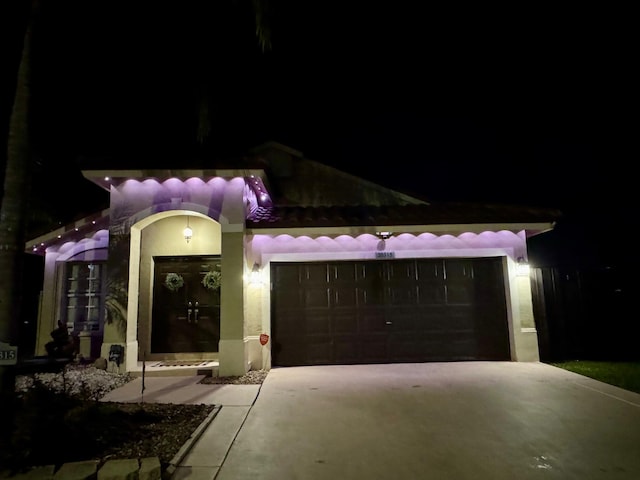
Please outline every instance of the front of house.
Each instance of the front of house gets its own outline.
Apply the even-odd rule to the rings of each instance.
[[[110,209],[28,242],[26,251],[46,257],[35,353],[41,354],[58,319],[78,335],[84,356],[112,359],[122,371],[139,372],[144,362],[218,362],[220,376],[240,375],[251,369],[301,365],[476,360],[538,361],[539,357],[529,277],[525,270],[528,237],[554,228],[555,212],[519,207],[437,205],[396,192],[304,158],[300,152],[272,142],[255,150],[253,156],[239,167],[204,170],[168,170],[84,171],[84,176],[110,192]]]

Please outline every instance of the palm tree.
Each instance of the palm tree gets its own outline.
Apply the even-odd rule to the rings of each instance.
[[[211,133],[211,101],[213,96],[220,95],[219,91],[212,92],[213,78],[221,73],[216,69],[210,70],[211,65],[204,63],[197,71],[197,81],[199,82],[197,94],[197,116],[196,137],[197,143],[204,146]],[[268,0],[251,0],[252,13],[255,19],[255,35],[262,53],[271,49],[271,35],[270,8]],[[194,48],[198,53],[194,57],[200,60],[207,57],[208,50],[212,48],[211,39],[207,36],[208,31],[207,26],[208,18],[204,14],[201,19],[196,19],[200,27],[195,33],[196,41]]]
[[[9,131],[7,145],[7,155],[4,176],[2,200],[0,207],[0,342],[15,343],[16,323],[20,316],[20,306],[26,221],[27,217],[31,167],[31,161],[28,122],[29,108],[30,52],[33,27],[37,6],[34,1],[24,36],[13,105],[9,122]],[[13,393],[14,387],[12,369],[0,366],[0,396]]]

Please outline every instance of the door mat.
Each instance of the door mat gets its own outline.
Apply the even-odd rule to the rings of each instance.
[[[153,367],[204,367],[209,365],[213,361],[207,360],[200,360],[196,361],[164,361],[151,365]]]

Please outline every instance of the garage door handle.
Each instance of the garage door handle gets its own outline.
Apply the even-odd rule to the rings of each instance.
[[[389,321],[384,322],[387,324],[385,325],[392,325],[392,323],[393,322]]]

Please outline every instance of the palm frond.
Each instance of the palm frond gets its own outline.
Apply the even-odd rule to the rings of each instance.
[[[253,0],[253,7],[255,15],[256,29],[256,36],[259,44],[263,52],[271,49],[271,29],[269,19],[269,4],[268,0]]]

